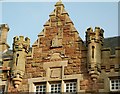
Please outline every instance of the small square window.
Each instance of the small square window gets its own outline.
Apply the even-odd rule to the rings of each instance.
[[[110,91],[119,91],[120,89],[120,79],[111,79],[110,82]]]

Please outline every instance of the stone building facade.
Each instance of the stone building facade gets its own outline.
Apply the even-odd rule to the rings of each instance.
[[[66,11],[62,2],[60,1],[55,4],[55,8],[53,12],[49,16],[49,20],[45,23],[42,31],[38,35],[38,37],[34,44],[30,48],[30,39],[26,37],[21,36],[17,37],[18,36],[14,37],[13,42],[13,49],[9,51],[9,47],[6,41],[7,39],[7,33],[9,30],[8,24],[2,24],[0,27],[0,73],[0,79],[1,77],[0,86],[0,92],[8,92],[12,93],[21,92],[36,92],[36,94],[41,92],[46,93],[44,92],[58,93],[62,92],[75,93],[79,92],[86,93],[96,93],[100,92],[113,93],[120,93],[120,46],[118,42],[120,39],[120,37],[104,38],[104,30],[99,27],[95,27],[95,29],[89,28],[86,31],[86,41],[83,41],[80,37],[78,32],[75,28],[73,23],[69,17],[69,15]],[[114,43],[113,46],[109,43]]]

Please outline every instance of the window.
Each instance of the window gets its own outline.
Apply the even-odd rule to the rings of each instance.
[[[60,93],[61,91],[61,84],[59,83],[54,83],[56,84],[51,84],[51,93]]]
[[[41,82],[40,83],[38,82],[34,84],[34,90],[36,93],[37,94],[45,94],[46,92],[49,93],[50,91],[50,94],[61,94],[61,92],[66,92],[67,94],[72,93],[76,94],[77,92],[77,82],[76,81],[78,80],[74,79],[76,80],[72,79],[74,80],[64,80],[63,82],[61,81],[55,81]]]
[[[119,90],[120,92],[120,79],[111,79],[110,82],[110,91],[118,91]]]
[[[0,85],[0,94],[4,94],[5,85]]]
[[[66,82],[65,87],[65,92],[71,92],[75,93],[76,91],[76,82]]]
[[[46,90],[46,85],[44,84],[42,85],[36,85],[36,94],[45,94]]]
[[[92,46],[92,58],[94,58],[94,48],[96,47]]]

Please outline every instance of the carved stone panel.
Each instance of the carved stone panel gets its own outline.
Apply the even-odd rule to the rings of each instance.
[[[52,70],[51,68],[50,78],[61,78],[61,74],[62,76],[61,72],[61,68],[53,68]]]
[[[62,39],[59,39],[58,36],[55,36],[52,41],[52,46],[50,47],[61,47],[62,45]]]

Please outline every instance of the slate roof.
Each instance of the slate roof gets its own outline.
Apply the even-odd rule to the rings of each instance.
[[[103,48],[110,48],[111,50],[111,54],[114,54],[115,53],[115,49],[116,47],[120,47],[120,36],[114,36],[116,37],[112,37],[106,38],[104,39]]]
[[[2,54],[2,58],[12,58],[13,56],[13,51],[12,50],[8,50],[8,51]]]

